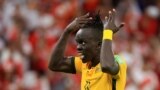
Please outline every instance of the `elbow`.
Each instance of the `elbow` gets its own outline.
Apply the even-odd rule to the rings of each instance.
[[[54,67],[48,66],[48,69],[52,71],[56,71],[54,72],[58,71],[58,69]]]
[[[102,72],[111,74],[112,75],[116,75],[117,74],[119,70],[112,66],[101,66],[101,68]]]
[[[100,62],[101,66],[101,68],[102,72],[107,73],[111,71],[112,65],[106,62]]]
[[[53,58],[52,56],[48,64],[48,69],[52,71],[57,71],[57,69],[58,63],[54,61],[58,61],[58,60]]]
[[[56,71],[55,70],[54,66],[53,68],[52,65],[48,65],[48,69],[52,71]]]
[[[101,68],[102,72],[107,73],[110,71],[110,67],[108,66],[101,66]]]
[[[49,70],[53,71],[57,71],[57,67],[56,69],[55,65],[49,64],[48,67]]]

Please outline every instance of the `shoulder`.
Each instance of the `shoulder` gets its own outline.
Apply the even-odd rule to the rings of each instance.
[[[82,71],[82,66],[83,64],[81,59],[79,58],[81,57],[74,57],[74,62],[76,73],[81,73]]]

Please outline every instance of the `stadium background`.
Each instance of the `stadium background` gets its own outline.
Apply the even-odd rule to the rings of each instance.
[[[48,62],[52,49],[54,49],[54,45],[68,23],[69,23],[76,17],[84,14],[88,12],[93,12],[97,10],[101,10],[102,20],[108,13],[108,11],[115,7],[117,11],[116,23],[125,22],[125,27],[119,32],[115,35],[113,43],[113,49],[115,53],[124,56],[126,60],[128,65],[127,76],[127,81],[126,90],[160,90],[160,0],[0,0],[0,90],[80,90],[80,76],[73,75],[61,73],[57,73],[49,71],[47,67]],[[66,55],[76,55],[76,44],[74,40],[74,35],[71,35],[67,48]]]

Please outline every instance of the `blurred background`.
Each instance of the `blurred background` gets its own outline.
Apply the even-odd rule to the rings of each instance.
[[[119,32],[115,35],[113,43],[113,49],[115,54],[119,54],[123,56],[126,60],[128,65],[127,76],[127,81],[126,90],[160,90],[160,0],[0,0],[0,90],[80,90],[80,75],[74,75],[62,73],[52,72],[48,70],[48,63],[51,53],[54,48],[56,42],[64,30],[64,29],[75,17],[86,14],[88,12],[94,12],[100,10],[101,17],[104,21],[104,18],[112,8],[116,8],[117,11],[116,22],[118,26],[121,22],[125,22],[125,27]],[[76,55],[76,44],[74,39],[74,35],[71,35],[68,46],[67,45],[66,55]]]

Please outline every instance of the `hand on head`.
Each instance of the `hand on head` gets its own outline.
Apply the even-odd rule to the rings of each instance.
[[[84,15],[76,18],[67,26],[67,30],[70,31],[70,32],[79,30],[81,28],[85,27],[85,25],[87,25],[89,23],[94,21],[94,16],[90,16],[90,14],[88,13]],[[107,17],[106,15],[104,25],[104,30],[107,29],[109,29],[113,31],[113,33],[115,33],[121,29],[124,25],[124,23],[122,23],[118,26],[115,25],[115,21],[116,11],[114,8],[112,11],[109,11],[109,16]],[[99,12],[98,13],[99,15]]]
[[[84,15],[76,18],[67,26],[67,30],[72,31],[70,32],[78,30],[81,28],[82,28],[88,23],[92,20],[92,17],[89,16],[89,13],[88,13]]]

